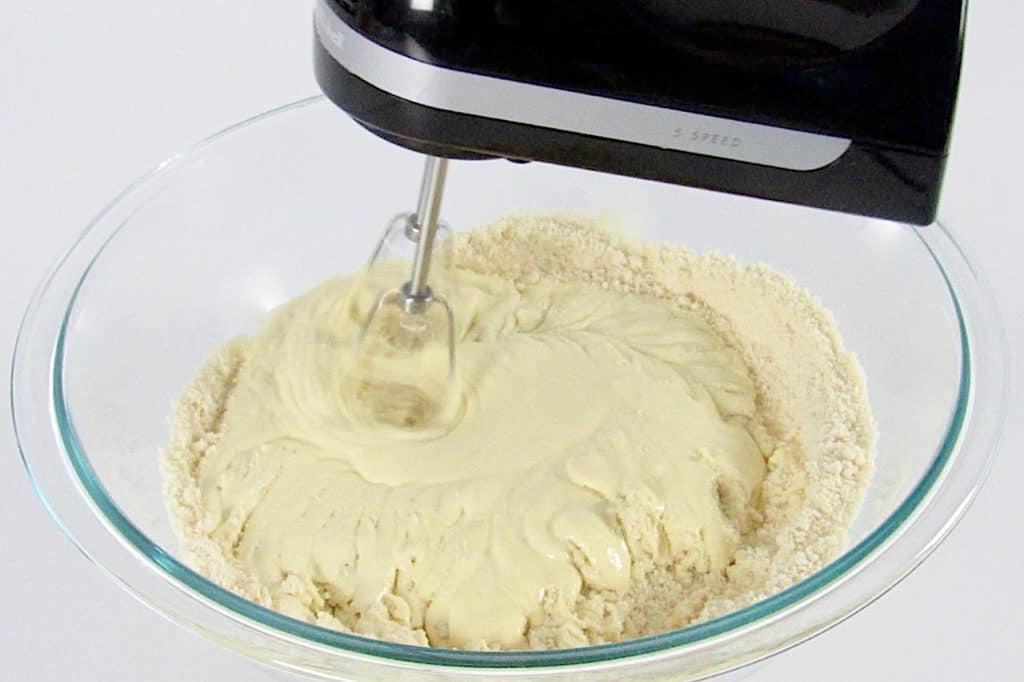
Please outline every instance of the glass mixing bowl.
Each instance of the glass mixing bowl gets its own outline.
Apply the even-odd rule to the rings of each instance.
[[[471,229],[509,212],[550,209],[597,213],[617,219],[635,238],[676,242],[697,249],[721,250],[789,272],[834,311],[847,346],[857,354],[864,368],[880,435],[876,472],[844,556],[785,592],[715,620],[661,635],[603,646],[545,652],[464,652],[391,644],[323,629],[256,606],[202,578],[183,563],[163,505],[157,455],[168,441],[168,415],[172,402],[214,348],[235,335],[256,330],[270,309],[331,276],[360,268],[391,215],[414,207],[421,158],[374,138],[321,98],[312,98],[242,123],[165,162],[116,198],[87,229],[43,283],[26,311],[13,362],[12,403],[21,454],[41,499],[72,543],[141,601],[212,640],[282,669],[329,679],[427,680],[508,676],[574,680],[585,670],[593,680],[695,679],[728,673],[801,642],[846,618],[892,587],[932,551],[965,511],[982,481],[1004,413],[1005,344],[991,298],[950,234],[939,224],[921,228],[541,164],[516,165],[502,161],[456,162],[451,169],[443,215],[455,229]]]

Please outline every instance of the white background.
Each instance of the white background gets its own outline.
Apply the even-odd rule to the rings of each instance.
[[[310,1],[177,0],[173,2],[4,0],[0,4],[0,332],[0,357],[9,359],[20,312],[43,273],[102,205],[127,183],[165,155],[225,125],[317,91],[310,69]],[[770,662],[751,677],[756,682],[792,680],[1024,680],[1024,498],[1019,490],[1024,482],[1024,413],[1015,387],[1002,445],[987,485],[961,526],[915,574],[870,608],[830,632]],[[259,680],[265,677],[247,662],[168,623],[135,602],[80,556],[57,530],[35,498],[21,469],[8,418],[0,418],[0,497],[4,527],[0,534],[0,680]],[[1016,364],[1024,341],[1024,318],[1018,296],[1024,289],[1024,205],[1020,166],[1024,160],[1021,125],[1024,5],[1016,0],[986,0],[971,7],[965,69],[953,151],[940,213],[990,280],[1001,303]]]

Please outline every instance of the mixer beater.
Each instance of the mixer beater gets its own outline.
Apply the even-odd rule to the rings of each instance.
[[[451,232],[439,219],[448,159],[427,156],[415,214],[403,213],[392,220],[370,258],[368,271],[413,245],[411,272],[407,281],[397,288],[383,290],[376,297],[363,323],[356,342],[353,376],[359,387],[354,394],[365,418],[405,429],[412,427],[444,427],[456,406],[455,322],[452,307],[448,299],[429,285],[437,243]],[[388,392],[387,411],[366,410],[367,405],[382,405],[372,399],[383,391]]]

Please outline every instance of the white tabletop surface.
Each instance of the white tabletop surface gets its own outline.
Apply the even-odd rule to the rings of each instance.
[[[39,279],[95,212],[127,182],[167,154],[212,131],[266,109],[316,92],[310,66],[310,3],[230,0],[179,0],[175,2],[6,0],[0,3],[0,278],[0,357],[9,359],[20,313]],[[760,668],[750,678],[756,682],[792,680],[1024,680],[1024,499],[1018,489],[1024,481],[1024,411],[1015,388],[1003,441],[987,485],[961,525],[920,569],[878,602],[845,623]],[[0,534],[0,584],[5,584],[0,621],[0,680],[266,680],[250,663],[167,622],[130,598],[79,555],[58,531],[36,499],[21,468],[8,418],[0,418],[0,495],[6,527]],[[940,213],[990,280],[1000,300],[1015,364],[1024,356],[1024,271],[1020,255],[1024,250],[1021,111],[1024,107],[1020,28],[1024,23],[1024,5],[1017,0],[989,0],[973,4],[955,140]]]

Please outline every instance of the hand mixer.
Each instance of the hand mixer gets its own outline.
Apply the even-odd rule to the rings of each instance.
[[[374,255],[402,235],[416,246],[409,282],[379,299],[376,310],[390,302],[414,316],[442,303],[450,330],[451,309],[427,283],[447,159],[494,159],[547,162],[924,225],[934,220],[950,136],[958,86],[965,4],[941,0],[319,0],[315,12],[315,66],[318,83],[329,98],[363,126],[384,139],[428,156],[418,211],[392,224]]]

